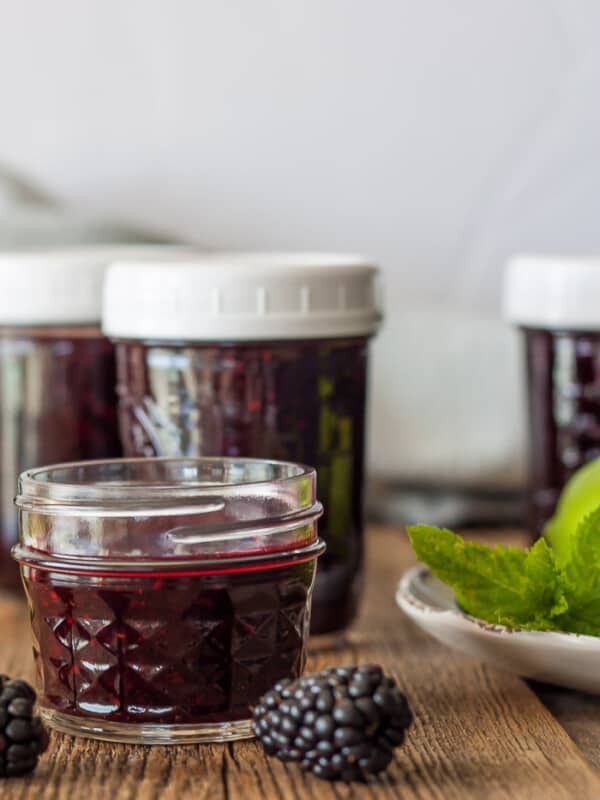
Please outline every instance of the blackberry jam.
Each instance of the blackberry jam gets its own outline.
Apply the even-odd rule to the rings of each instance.
[[[18,474],[27,467],[56,460],[62,461],[119,456],[121,452],[116,412],[114,348],[101,334],[97,327],[74,327],[51,329],[36,328],[28,329],[0,328],[0,339],[0,437],[3,455],[3,467],[0,473],[0,578],[4,586],[18,585],[18,570],[10,555],[10,548],[17,540],[17,521],[13,502]]]
[[[316,520],[322,510],[315,498],[315,472],[289,463],[253,460],[148,458],[61,465],[23,473],[19,486],[20,540],[14,555],[20,562],[29,605],[42,713],[49,724],[64,732],[120,741],[155,743],[233,739],[250,735],[251,708],[276,681],[301,675],[305,661],[316,560],[324,548],[316,534]]]
[[[532,329],[524,329],[529,393],[529,425],[531,433],[530,474],[530,525],[535,534],[540,535],[545,524],[554,512],[562,487],[575,471],[584,464],[600,456],[600,333],[565,331],[552,332]]]
[[[534,537],[540,536],[547,521],[552,515],[564,484],[579,467],[600,455],[600,260],[594,258],[555,256],[521,256],[511,259],[505,278],[504,310],[508,319],[520,328],[526,354],[529,443],[529,526]]]
[[[277,343],[179,347],[117,341],[119,408],[124,451],[129,456],[182,455],[277,458],[315,465],[318,477],[318,494],[326,509],[319,530],[328,547],[319,564],[319,573],[313,601],[312,631],[323,632],[344,628],[356,614],[362,581],[363,549],[363,500],[367,343],[364,339],[311,343]]]
[[[71,459],[113,457],[121,455],[116,413],[114,349],[99,329],[101,285],[106,264],[115,248],[89,247],[82,248],[0,252],[0,439],[2,450],[0,469],[0,584],[3,588],[19,586],[18,571],[9,551],[17,539],[17,522],[13,502],[19,472],[38,464]]]
[[[103,328],[115,343],[121,436],[126,456],[177,455],[277,458],[311,464],[317,468],[319,496],[326,510],[319,530],[328,547],[320,563],[313,602],[312,633],[341,631],[356,615],[363,579],[363,501],[368,340],[379,322],[374,293],[375,269],[357,257],[296,254],[223,254],[158,265],[142,270],[134,263],[113,264],[108,274]]]
[[[314,561],[257,571],[215,575],[187,575],[184,570],[175,578],[150,574],[142,578],[104,578],[100,587],[95,580],[79,579],[76,586],[61,574],[34,570],[28,572],[27,589],[33,613],[32,622],[41,677],[47,702],[62,713],[84,717],[100,715],[106,720],[127,723],[193,724],[224,723],[249,718],[249,698],[254,701],[283,677],[299,677],[305,662],[305,641],[308,630],[308,599],[315,567]]]

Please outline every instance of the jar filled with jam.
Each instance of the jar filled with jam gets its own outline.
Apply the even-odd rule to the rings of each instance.
[[[313,603],[312,632],[327,633],[342,630],[355,616],[362,583],[363,535],[363,500],[368,341],[378,327],[380,316],[375,295],[376,267],[360,257],[311,254],[221,254],[142,265],[126,261],[112,265],[107,275],[103,328],[116,346],[121,437],[126,456],[217,456],[285,459],[313,465],[317,468],[319,496],[326,510],[319,530],[328,547],[320,563]]]
[[[505,275],[504,302],[505,317],[521,329],[526,360],[529,440],[529,524],[533,534],[538,537],[553,513],[563,485],[579,467],[600,455],[600,258],[527,255],[512,258]]]
[[[113,457],[121,455],[116,407],[114,347],[100,331],[102,284],[107,262],[118,257],[150,258],[155,253],[174,252],[170,246],[132,245],[99,245],[76,248],[10,252],[0,252],[0,446],[0,583],[5,587],[19,587],[18,570],[10,555],[10,547],[17,541],[17,521],[13,502],[19,473],[25,469],[50,462]]]
[[[113,346],[100,332],[101,282],[111,250],[105,247],[27,252],[5,252],[0,254],[0,420],[0,442],[2,457],[0,469],[0,575],[3,586],[18,586],[18,569],[9,551],[17,539],[17,519],[13,503],[19,473],[24,469],[52,461],[117,456],[120,452],[114,390],[115,372]]]
[[[297,679],[305,666],[310,617],[310,604],[317,559],[325,547],[317,535],[317,521],[322,509],[316,498],[316,477],[312,469],[289,463],[243,459],[144,458],[72,463],[29,470],[21,476],[16,501],[19,511],[19,542],[13,552],[21,567],[29,605],[41,714],[50,726],[66,733],[116,741],[149,744],[231,740],[251,736],[250,716],[261,695],[281,679]]]

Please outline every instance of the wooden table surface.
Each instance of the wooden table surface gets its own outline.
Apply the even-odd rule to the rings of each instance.
[[[600,699],[546,687],[531,687],[520,679],[454,653],[419,631],[394,605],[394,590],[400,575],[414,560],[406,539],[397,528],[371,529],[368,539],[368,586],[362,614],[341,648],[312,643],[309,670],[332,664],[379,662],[394,675],[407,694],[416,718],[404,748],[398,749],[393,764],[383,778],[366,785],[329,784],[303,774],[297,767],[266,758],[259,745],[251,741],[222,745],[155,747],[116,745],[52,734],[50,748],[31,777],[0,781],[1,800],[197,800],[271,800],[387,798],[453,800],[505,798],[509,800],[551,800],[555,798],[600,799]],[[0,671],[31,678],[32,669],[26,611],[22,603],[2,595],[0,602]],[[519,543],[522,537],[517,533],[494,534],[505,542]]]

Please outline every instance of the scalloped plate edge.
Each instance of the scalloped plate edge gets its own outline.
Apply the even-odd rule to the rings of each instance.
[[[452,590],[435,577],[427,566],[418,564],[403,575],[396,593],[396,603],[417,625],[444,644],[466,655],[485,661],[500,669],[523,677],[592,693],[600,693],[600,638],[569,633],[514,629],[485,622],[470,616],[459,609]]]

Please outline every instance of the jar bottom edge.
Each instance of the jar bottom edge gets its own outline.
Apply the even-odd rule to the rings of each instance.
[[[95,720],[62,713],[52,709],[42,708],[39,713],[45,723],[55,731],[69,735],[118,743],[150,745],[159,745],[226,742],[241,739],[253,738],[250,719],[221,723],[187,724],[176,725],[122,723],[100,719]]]

